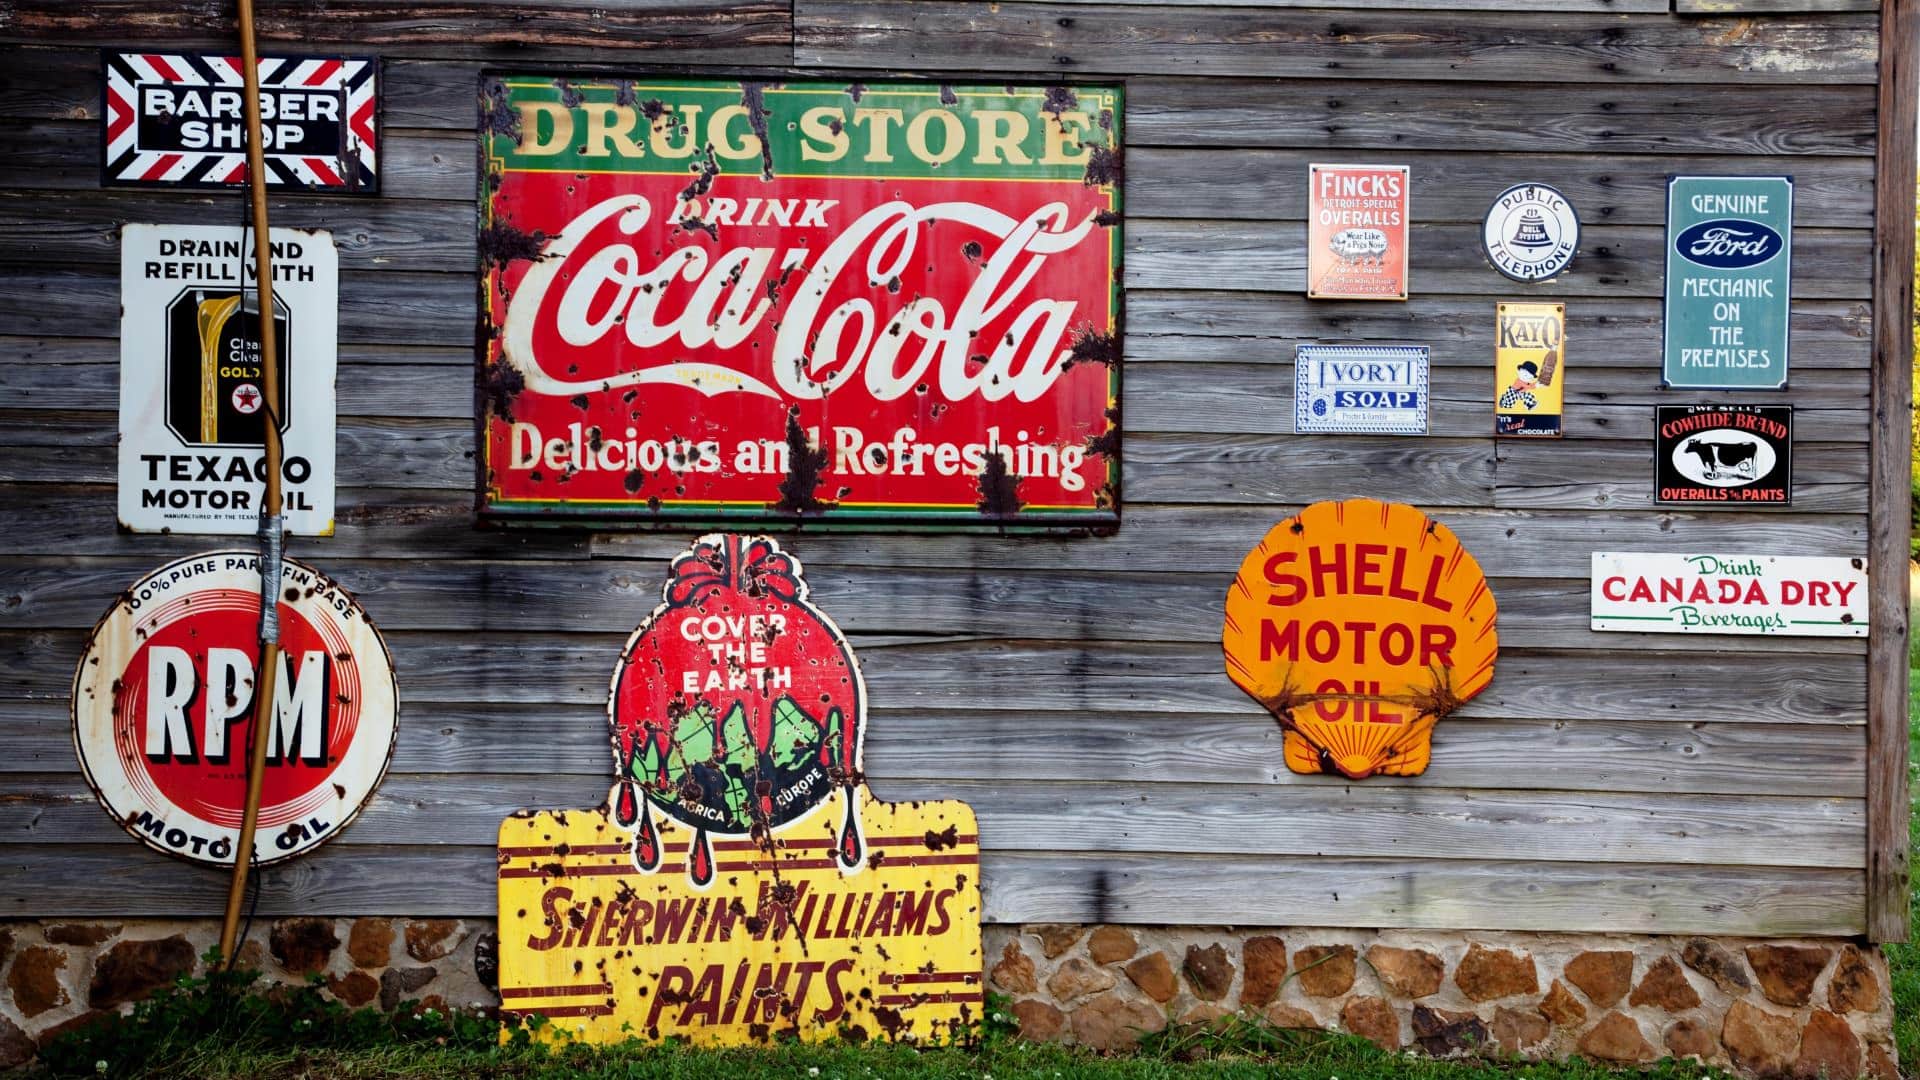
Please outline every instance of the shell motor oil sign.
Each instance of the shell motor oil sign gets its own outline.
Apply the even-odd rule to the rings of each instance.
[[[764,519],[1093,527],[1117,522],[1121,99],[1117,88],[567,79],[508,76],[484,81],[482,135],[486,170],[480,232],[486,335],[482,348],[482,509],[494,518]]]
[[[614,671],[608,708],[616,779],[606,804],[594,810],[522,812],[504,822],[499,839],[500,995],[509,1013],[550,1018],[555,1036],[600,1041],[680,1036],[702,1044],[746,1043],[789,1033],[814,1040],[848,1032],[879,1038],[938,1042],[964,1035],[983,1004],[977,829],[969,806],[952,801],[881,802],[868,791],[861,768],[867,692],[844,635],[811,603],[798,560],[767,538],[709,534],[672,562],[663,602],[631,636]]]
[[[1317,503],[1275,526],[1247,556],[1226,596],[1223,640],[1227,671],[1233,681],[1270,711],[1284,730],[1285,764],[1297,773],[1329,773],[1358,779],[1376,774],[1417,775],[1427,768],[1434,724],[1490,684],[1497,655],[1496,604],[1479,566],[1448,529],[1407,505],[1358,499]]]
[[[127,589],[95,627],[75,674],[72,701],[75,746],[87,781],[116,822],[148,846],[196,863],[232,866],[243,810],[259,651],[260,577],[258,552],[222,549],[182,558],[153,571]],[[271,706],[267,764],[254,855],[260,866],[298,856],[337,836],[360,811],[386,772],[397,736],[397,689],[391,659],[380,635],[352,595],[316,569],[288,558],[283,565],[279,612],[282,646]]]

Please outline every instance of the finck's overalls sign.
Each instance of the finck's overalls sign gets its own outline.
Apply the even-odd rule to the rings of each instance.
[[[1118,313],[1120,92],[1116,89],[607,80],[504,77],[483,84],[481,253],[488,338],[482,346],[482,508],[493,517],[733,518],[1090,525],[1117,522]]]

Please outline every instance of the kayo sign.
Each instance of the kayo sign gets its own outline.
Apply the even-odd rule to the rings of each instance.
[[[103,170],[105,183],[208,188],[231,187],[245,183],[247,174],[242,61],[237,57],[208,54],[104,52],[105,69]],[[265,169],[269,189],[377,195],[377,154],[378,61],[372,58],[259,56],[258,60]]]
[[[1410,506],[1357,499],[1314,504],[1273,528],[1247,556],[1227,594],[1222,641],[1228,675],[1273,714],[1285,732],[1285,762],[1293,772],[1339,774],[1355,780],[1376,774],[1419,775],[1428,765],[1433,726],[1490,683],[1497,654],[1496,605],[1479,567],[1448,530]]]
[[[260,588],[258,555],[247,551],[213,551],[164,565],[128,589],[95,628],[75,676],[72,699],[75,744],[88,782],[113,818],[149,847],[196,862],[231,866],[243,810],[259,650]],[[334,837],[355,817],[384,775],[395,743],[397,694],[391,660],[376,629],[350,594],[314,569],[287,559],[279,608],[283,649],[276,677],[255,856],[261,865],[295,857]]]
[[[486,82],[482,136],[489,179],[480,228],[488,334],[482,350],[482,509],[491,516],[691,520],[727,518],[1081,526],[1118,522],[1119,90],[792,82],[777,86],[696,80],[594,81],[510,77]]]
[[[1867,635],[1868,577],[1865,561],[1859,558],[1685,554],[1593,553],[1590,627],[1596,631],[1609,631],[1816,636],[1863,636]]]
[[[261,363],[260,325],[251,234],[239,228],[134,224],[122,229],[122,307],[118,512],[121,525],[136,532],[244,535],[257,533],[265,478],[264,427],[268,414]],[[286,530],[295,535],[331,535],[334,511],[337,256],[330,232],[278,228],[271,230]]]
[[[867,692],[849,645],[830,619],[811,604],[799,562],[763,536],[708,535],[673,561],[663,600],[629,639],[614,673],[609,704],[615,783],[606,804],[594,811],[522,812],[504,822],[499,839],[500,993],[506,1011],[552,1019],[548,1034],[598,1042],[683,1037],[701,1045],[766,1041],[783,1034],[825,1040],[845,1028],[890,1040],[943,1041],[960,1036],[982,1007],[978,835],[970,807],[954,801],[880,802],[866,787],[861,763]]]

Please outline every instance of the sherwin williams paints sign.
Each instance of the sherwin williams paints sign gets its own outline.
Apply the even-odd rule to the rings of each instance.
[[[1285,762],[1293,772],[1338,774],[1355,780],[1374,775],[1415,776],[1427,768],[1434,724],[1490,684],[1497,655],[1496,604],[1479,566],[1448,529],[1408,505],[1359,499],[1317,503],[1275,526],[1245,558],[1226,598],[1222,645],[1229,678],[1270,711],[1284,731]]]
[[[1868,574],[1864,558],[1832,557],[1628,553],[1596,553],[1592,555],[1591,630],[1598,631],[1865,637],[1868,632]]]
[[[1666,264],[1664,382],[1675,388],[1781,388],[1787,383],[1788,373],[1793,183],[1786,177],[1675,177],[1669,180]]]
[[[866,689],[847,639],[811,601],[799,562],[768,538],[709,534],[672,562],[662,602],[631,636],[614,671],[609,706],[615,785],[597,810],[519,813],[502,824],[499,843],[500,995],[506,1012],[550,1019],[544,1035],[600,1042],[681,1037],[700,1044],[738,1044],[790,1036],[825,1040],[846,1031],[889,1040],[944,1042],[964,1035],[983,1007],[977,828],[970,807],[957,801],[881,802],[866,787],[860,757],[866,725]]]
[[[1118,89],[802,82],[777,85],[680,79],[609,80],[504,77],[483,84],[484,176],[480,236],[487,338],[482,347],[482,509],[494,518],[721,519],[1095,527],[1118,522],[1119,310],[1121,97]]]

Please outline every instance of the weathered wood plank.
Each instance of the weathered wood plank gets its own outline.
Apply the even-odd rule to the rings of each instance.
[[[243,192],[212,193],[157,190],[60,192],[37,190],[0,192],[0,241],[8,261],[120,266],[120,226],[128,221],[175,223],[240,222],[243,211]],[[295,198],[270,200],[269,219],[275,227],[331,230],[345,280],[350,270],[404,269],[446,271],[477,267],[475,202],[470,188],[463,201]],[[383,189],[392,181],[383,175]]]
[[[1225,267],[1239,289],[1305,295],[1306,222],[1205,222],[1137,219],[1126,222],[1126,286],[1144,289],[1219,289]],[[1579,256],[1550,287],[1554,298],[1659,296],[1664,288],[1664,227],[1591,225],[1583,229]],[[1413,294],[1513,296],[1515,284],[1491,270],[1481,253],[1481,226],[1422,224],[1417,216],[1411,229],[1409,283]],[[1809,299],[1866,299],[1870,292],[1871,235],[1863,230],[1794,229],[1793,297]]]
[[[1126,357],[1130,361],[1254,362],[1289,357],[1298,341],[1422,343],[1433,347],[1435,364],[1453,366],[1484,362],[1492,350],[1492,299],[1416,295],[1406,303],[1314,301],[1276,303],[1274,296],[1250,292],[1130,290],[1127,296]],[[1658,300],[1588,297],[1567,305],[1567,339],[1572,364],[1581,370],[1597,367],[1645,367],[1660,354],[1665,314]],[[1792,367],[1797,371],[1821,367],[1868,368],[1870,357],[1871,307],[1864,302],[1798,300],[1791,305]]]
[[[1124,529],[1111,536],[1070,539],[969,536],[809,535],[792,543],[807,567],[840,566],[853,568],[956,567],[1015,569],[1070,563],[1075,569],[1128,572],[1235,572],[1251,547],[1272,526],[1301,508],[1297,505],[1248,507],[1138,506],[1127,509]],[[1867,522],[1862,515],[1757,514],[1663,509],[1646,514],[1504,510],[1433,510],[1429,515],[1449,528],[1486,569],[1508,577],[1580,578],[1589,573],[1591,550],[1696,550],[1724,544],[1730,534],[1739,534],[1741,552],[1783,555],[1816,551],[1836,555],[1865,555]],[[667,533],[601,533],[592,538],[595,557],[647,559],[663,564],[685,549],[684,538]],[[0,524],[0,549],[25,554],[117,554],[51,544],[47,550],[10,543]]]
[[[840,626],[870,634],[915,634],[973,638],[1030,638],[1075,643],[1094,651],[1096,642],[1216,643],[1220,632],[1220,602],[1231,579],[1229,572],[1133,575],[1124,608],[1113,605],[1114,574],[1073,570],[907,569],[871,570],[824,566],[809,575],[817,594],[834,597],[830,608]],[[400,562],[384,560],[329,560],[327,571],[358,596],[378,624],[392,630],[479,630],[605,633],[629,631],[659,599],[657,568],[622,561]],[[0,567],[1,627],[22,629],[91,627],[107,602],[153,565],[148,558],[19,557]],[[1605,650],[1635,647],[1615,635],[1593,635],[1587,627],[1588,579],[1502,578],[1493,565],[1489,583],[1499,602],[1501,626],[1516,646]],[[978,662],[994,661],[993,650],[982,640]],[[1835,658],[1830,665],[1857,666],[1852,658]],[[1205,669],[1218,670],[1217,654]]]
[[[1409,9],[1437,11],[1573,12],[1666,13],[1672,0],[1366,0],[1366,6],[1376,9]],[[1045,0],[1053,3],[1078,5],[1114,3],[1149,6],[1217,6],[1271,8],[1329,8],[1329,0]],[[1753,0],[1753,2],[1868,4],[1876,0]],[[1016,3],[1028,0],[1003,0]]]
[[[786,64],[791,58],[791,14],[789,5],[772,0],[718,3],[707,0],[619,0],[591,4],[553,0],[537,3],[508,3],[495,0],[289,0],[261,9],[255,31],[264,42],[344,42],[362,50],[373,45],[394,53],[436,57],[495,57],[504,46],[520,55],[586,60],[581,49],[625,57],[682,51],[697,62]],[[100,45],[124,44],[147,48],[163,43],[173,48],[230,48],[231,11],[216,0],[187,0],[161,8],[131,0],[98,0],[81,6],[54,0],[16,0],[0,18],[0,41]]]
[[[1781,725],[1711,722],[1536,720],[1454,718],[1436,728],[1433,766],[1421,776],[1394,779],[1393,787],[1716,794],[1864,798],[1866,737],[1863,725]],[[1256,784],[1284,786],[1343,786],[1341,777],[1295,775],[1281,761],[1281,730],[1258,715],[1118,713],[1058,713],[1039,725],[1027,711],[962,713],[892,708],[875,702],[866,739],[865,773],[890,798],[896,781],[924,783],[953,780]],[[481,773],[605,777],[610,766],[603,707],[583,703],[548,706],[542,713],[542,739],[525,739],[526,712],[517,707],[424,701],[407,698],[392,768],[397,773]],[[77,767],[67,706],[60,701],[0,703],[0,773],[72,773]]]
[[[1552,78],[1566,83],[1872,83],[1878,45],[1874,19],[1865,16],[1787,17],[1740,28],[1721,18],[1681,21],[1661,16],[1566,12],[1548,14],[1456,12],[1439,21],[1428,15],[1362,8],[1331,13],[1267,9],[1119,8],[1040,3],[997,4],[978,0],[929,0],[905,5],[876,0],[795,0],[794,61],[803,66],[876,66],[935,71],[1042,70],[1127,74],[1145,70],[1184,75],[1372,79],[1467,79],[1526,82]]]
[[[1594,635],[1590,650],[1522,648],[1513,626],[1502,620],[1508,644],[1492,687],[1463,708],[1454,719],[1541,719],[1856,725],[1865,722],[1864,657],[1804,649],[1777,649],[1762,657],[1741,651],[1731,636],[1708,645],[1657,635],[1623,641],[1620,634]],[[1210,642],[977,641],[928,639],[924,643],[878,642],[871,631],[853,635],[873,699],[899,711],[1163,712],[1244,715],[1266,724],[1262,710],[1224,677],[1217,644]],[[385,630],[401,675],[403,700],[546,706],[561,704],[604,705],[610,671],[628,632],[583,635],[473,631],[452,633],[394,630],[391,610],[368,605]],[[24,699],[66,701],[83,644],[78,629],[0,629],[0,652],[16,665],[0,674],[0,686]],[[503,654],[516,658],[511,666],[495,662]],[[539,683],[529,683],[527,671],[541,672]]]
[[[1543,441],[1498,440],[1494,506],[1537,509],[1603,508],[1616,511],[1653,509],[1653,444],[1563,442],[1556,446]],[[1795,444],[1793,458],[1794,510],[1856,514],[1868,511],[1866,446]]]
[[[336,492],[336,535],[326,538],[288,537],[287,550],[292,557],[328,562],[363,557],[407,559],[429,551],[442,558],[553,559],[586,558],[591,538],[582,533],[548,529],[506,530],[478,528],[471,495],[465,491],[343,488]],[[0,502],[9,508],[0,518],[0,551],[7,557],[30,554],[134,555],[158,562],[228,543],[246,545],[248,538],[121,533],[118,529],[115,491],[108,486],[0,485]]]
[[[1781,158],[1775,167],[1748,157],[1675,155],[1663,157],[1660,168],[1637,168],[1613,154],[1562,154],[1549,160],[1527,153],[1476,154],[1394,150],[1390,160],[1409,166],[1414,219],[1426,223],[1480,223],[1495,197],[1518,178],[1539,175],[1566,195],[1586,222],[1613,225],[1665,225],[1667,174],[1715,175],[1765,172],[1791,173],[1795,180],[1794,221],[1800,227],[1871,228],[1873,199],[1872,170],[1864,158]],[[1317,151],[1294,149],[1200,149],[1140,146],[1127,153],[1126,212],[1136,217],[1293,220],[1307,217],[1307,165],[1324,157]]]
[[[1365,152],[1366,159],[1391,161],[1398,150],[1509,151],[1538,153],[1839,155],[1871,155],[1875,134],[1875,96],[1868,86],[1682,86],[1621,88],[1555,84],[1491,87],[1441,82],[1298,80],[1263,81],[1172,79],[1155,76],[1127,80],[1126,137],[1129,146],[1204,147],[1290,147]],[[1504,98],[1553,102],[1552,110],[1489,109],[1488,101]]]
[[[1877,182],[1877,227],[1874,249],[1874,413],[1872,421],[1870,492],[1871,625],[1868,700],[1870,732],[1868,870],[1868,917],[1874,941],[1905,941],[1911,934],[1910,888],[1909,703],[1908,691],[1910,578],[1903,563],[1912,526],[1912,387],[1915,235],[1916,123],[1920,116],[1914,93],[1920,78],[1920,6],[1908,0],[1886,0],[1881,9],[1886,31],[1881,50],[1881,114]]]
[[[1301,857],[1332,850],[1354,857],[1505,858],[1555,862],[1706,863],[1853,868],[1862,864],[1863,800],[1750,796],[1471,791],[1342,785],[1121,784],[898,779],[875,792],[896,801],[947,797],[969,802],[978,817],[982,847],[994,849],[1191,853]],[[482,846],[497,835],[501,821],[516,810],[531,807],[591,805],[603,799],[612,780],[606,775],[389,774],[338,844]],[[80,775],[14,774],[8,777],[8,798],[0,801],[0,845],[109,843],[124,832],[102,809]],[[1231,818],[1237,827],[1196,834],[1192,822],[1211,816]]]
[[[1864,876],[1855,870],[1552,864],[1447,860],[1415,865],[1401,859],[1323,858],[1282,863],[1267,858],[986,852],[981,867],[985,922],[1296,925],[1482,929],[1493,911],[1505,929],[1521,930],[1784,936],[1858,933],[1864,926]],[[7,917],[211,916],[220,912],[227,880],[220,872],[151,855],[129,841],[79,846],[21,845],[0,849],[0,915]],[[261,871],[260,914],[362,915],[372,895],[388,910],[491,918],[496,910],[493,848],[397,848],[333,845],[299,861]]]

